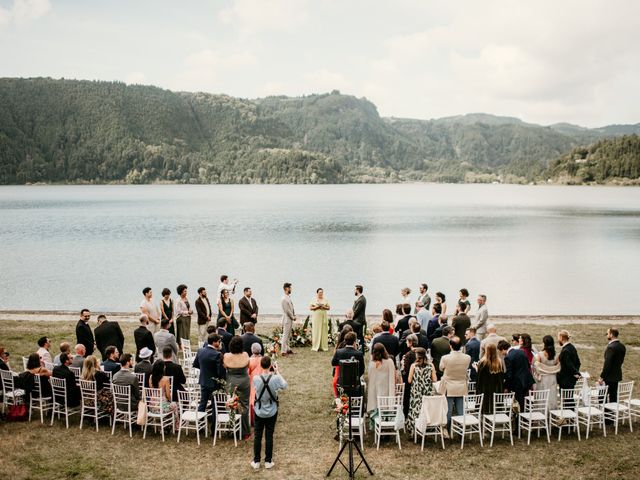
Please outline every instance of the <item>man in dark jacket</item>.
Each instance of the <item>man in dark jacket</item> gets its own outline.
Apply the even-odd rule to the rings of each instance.
[[[366,316],[366,299],[363,294],[363,285],[355,285],[355,300],[352,308],[353,312],[353,322],[352,326],[360,343],[361,350],[364,354],[365,348],[364,335],[366,332],[367,325]]]
[[[505,368],[504,385],[510,391],[515,393],[515,398],[519,403],[521,411],[525,410],[524,400],[530,390],[535,382],[532,374],[530,365],[525,353],[519,349],[510,349],[509,343],[504,340],[500,340],[497,346],[499,354],[504,357]]]
[[[580,371],[581,363],[576,349],[570,341],[570,337],[569,332],[565,330],[561,330],[558,334],[558,341],[562,347],[559,356],[560,371],[556,375],[558,385],[560,389],[572,389],[574,388],[578,378],[580,378]]]
[[[212,311],[211,305],[207,295],[206,289],[203,286],[198,289],[198,297],[195,302],[196,311],[197,313],[198,335],[198,344],[202,344],[206,339],[206,330],[211,321]]]
[[[250,322],[255,325],[257,323],[258,311],[259,311],[258,306],[256,300],[252,298],[252,291],[250,287],[245,287],[243,290],[244,294],[242,298],[239,300],[238,304],[240,311],[240,322],[243,326],[246,322]]]
[[[63,352],[60,356],[61,365],[54,367],[52,376],[56,378],[60,378],[65,380],[67,407],[77,407],[80,403],[80,390],[76,383],[76,378],[73,372],[69,368],[71,361],[69,354]],[[58,403],[62,403],[62,399],[57,399]]]
[[[93,354],[95,346],[95,342],[94,337],[88,322],[89,322],[91,315],[89,309],[82,309],[80,314],[80,318],[76,326],[76,331],[77,343],[85,345],[85,357]]]
[[[395,363],[395,359],[400,352],[399,343],[399,339],[394,335],[389,333],[390,329],[390,325],[387,321],[382,321],[381,324],[382,332],[374,338],[371,345],[371,349],[373,349],[373,346],[378,343],[382,343],[384,346],[389,356]]]
[[[105,372],[109,372],[113,375],[121,369],[121,365],[119,361],[120,352],[115,346],[111,345],[105,349],[106,360],[102,362],[102,368]]]
[[[610,402],[618,402],[618,384],[622,379],[622,367],[626,353],[626,348],[618,338],[620,333],[617,328],[608,328],[607,335],[608,344],[604,354],[604,363],[602,371],[600,375],[599,384],[605,383],[608,387],[608,390]]]
[[[451,353],[450,340],[454,335],[454,329],[449,326],[445,326],[440,337],[434,339],[431,345],[431,353],[434,367],[436,368],[436,374],[439,381],[444,373],[440,369],[440,361],[443,356]]]
[[[220,343],[224,348],[223,352],[229,352],[229,343],[234,336],[226,330],[227,324],[224,318],[220,318],[217,322],[217,333],[220,337]]]
[[[98,325],[94,331],[96,346],[101,353],[103,362],[107,359],[106,352],[107,347],[111,346],[115,346],[119,352],[123,352],[124,342],[124,335],[118,322],[112,321],[108,321],[105,315],[98,315]]]
[[[471,357],[470,372],[470,379],[475,382],[477,378],[477,373],[476,369],[472,367],[473,363],[479,361],[480,351],[480,342],[476,336],[476,331],[475,327],[470,327],[466,329],[465,334],[466,343],[464,349],[465,347],[465,353]]]
[[[399,319],[396,325],[395,330],[397,333],[399,338],[402,338],[404,332],[409,330],[409,323],[412,318],[411,311],[411,306],[408,304],[402,304],[397,306],[397,310],[398,315],[403,315],[403,317]]]
[[[255,325],[251,322],[246,322],[243,327],[245,332],[241,336],[243,344],[243,351],[247,353],[250,357],[252,354],[251,346],[255,343],[260,344],[261,348],[261,354],[264,353],[263,341],[255,334]]]
[[[471,326],[471,322],[470,318],[467,314],[463,313],[467,305],[463,302],[459,302],[458,307],[462,312],[456,315],[452,319],[451,325],[455,331],[455,336],[458,336],[462,341],[462,346],[466,345],[465,331]]]
[[[349,332],[344,336],[345,347],[337,350],[335,352],[331,363],[333,367],[340,367],[340,360],[349,360],[353,358],[358,361],[358,376],[361,378],[365,371],[365,365],[364,356],[362,352],[356,348],[357,335],[353,332]],[[352,392],[344,391],[353,396],[357,396],[361,395],[360,386],[359,384]]]
[[[156,348],[153,335],[147,327],[149,323],[148,315],[142,314],[140,317],[140,326],[134,330],[134,337],[136,345],[136,362],[141,361],[140,352],[143,348],[147,348],[152,352],[156,352]],[[153,354],[148,360],[153,364]]]
[[[204,412],[211,396],[213,392],[219,388],[219,381],[223,378],[222,369],[222,355],[219,350],[220,348],[221,337],[214,333],[209,335],[207,340],[208,344],[207,347],[199,349],[193,363],[193,367],[199,369],[199,381],[201,392],[201,397],[198,411]]]

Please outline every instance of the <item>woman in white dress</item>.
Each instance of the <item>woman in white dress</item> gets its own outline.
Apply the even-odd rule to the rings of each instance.
[[[534,368],[536,383],[536,390],[549,390],[549,410],[557,409],[557,398],[558,392],[556,374],[560,371],[559,358],[555,351],[554,338],[549,335],[543,336],[543,350],[537,353],[534,358]]]

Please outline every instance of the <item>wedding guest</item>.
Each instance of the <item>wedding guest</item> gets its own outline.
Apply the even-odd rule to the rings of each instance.
[[[468,314],[471,308],[471,304],[469,300],[468,301],[469,293],[466,288],[462,288],[459,292],[459,300],[456,309],[456,315],[461,313]]]
[[[430,344],[425,331],[421,329],[419,322],[415,319],[411,319],[410,322],[409,329],[403,333],[403,337],[400,341],[400,347],[401,355],[403,355],[408,351],[408,347],[406,345],[406,339],[411,335],[416,335],[418,343],[413,346],[420,347],[426,350],[430,348]]]
[[[143,300],[141,301],[140,308],[141,313],[147,316],[151,325],[150,329],[153,333],[157,332],[160,324],[161,316],[158,306],[153,302],[153,293],[151,287],[145,287],[142,291],[143,296]]]
[[[71,366],[78,368],[82,368],[86,351],[84,344],[77,344],[74,349],[75,354],[74,355],[71,362]],[[60,360],[60,364],[62,364],[62,360]]]
[[[559,358],[560,370],[557,375],[557,382],[560,389],[572,389],[574,388],[578,378],[580,378],[580,371],[581,363],[576,348],[571,342],[569,332],[566,330],[560,330],[558,333],[558,341],[561,346],[561,350],[559,354]]]
[[[37,353],[33,353],[29,355],[26,366],[26,370],[20,374],[18,378],[21,383],[21,387],[25,394],[23,399],[26,405],[30,408],[30,401],[32,393],[35,387],[35,376],[39,376],[41,389],[40,394],[43,397],[51,397],[51,388],[49,380],[52,373],[51,371],[41,365],[41,356]]]
[[[505,388],[515,393],[515,398],[519,403],[521,411],[524,411],[524,399],[528,394],[535,382],[531,372],[530,364],[524,352],[520,350],[509,350],[509,343],[505,340],[500,340],[497,346],[499,353],[504,359],[505,370],[504,383]]]
[[[296,322],[296,317],[293,303],[291,299],[292,284],[287,282],[283,286],[284,294],[281,301],[281,304],[283,312],[282,320],[283,324],[283,329],[281,339],[281,351],[283,356],[294,354],[289,345],[290,338],[293,322]]]
[[[486,304],[486,295],[482,294],[477,297],[478,309],[475,316],[475,322],[474,326],[476,329],[476,334],[481,342],[485,337],[488,331],[487,324],[489,316],[488,311]]]
[[[61,354],[60,357],[61,365],[54,367],[52,375],[55,378],[65,379],[66,395],[65,393],[67,407],[71,408],[79,406],[81,398],[80,394],[80,390],[76,382],[76,378],[73,372],[69,368],[71,361],[70,357],[66,354]],[[56,398],[58,402],[62,403],[64,400],[60,398]]]
[[[249,407],[251,424],[254,425],[254,412],[255,390],[253,383],[254,376],[264,373],[261,366],[263,347],[261,343],[255,343],[250,346],[249,372],[250,386],[251,385]]]
[[[324,296],[324,292],[322,288],[318,288],[316,292],[316,297],[312,300],[310,305],[312,326],[312,351],[328,351],[328,317],[327,312],[330,308],[329,302]]]
[[[113,385],[130,386],[131,400],[131,408],[133,412],[138,408],[138,404],[141,398],[142,388],[144,386],[139,385],[138,379],[136,375],[130,371],[132,366],[132,355],[126,353],[121,355],[119,361],[121,368],[112,378],[111,382]]]
[[[484,356],[484,351],[487,345],[492,344],[496,345],[502,340],[506,341],[506,339],[498,335],[497,334],[497,329],[494,324],[490,324],[486,326],[486,330],[487,334],[484,339],[481,340],[480,345],[480,357]],[[478,338],[477,331],[476,331],[476,335]]]
[[[145,347],[152,352],[152,356],[148,360],[153,363],[153,354],[156,350],[153,334],[148,329],[148,325],[149,321],[147,316],[141,313],[139,320],[140,324],[134,331],[134,338],[136,346],[136,362],[141,361],[140,353]],[[163,317],[163,320],[172,321]]]
[[[172,356],[172,360],[176,362],[178,361],[178,345],[174,336],[168,332],[169,322],[166,318],[161,321],[161,329],[154,336],[154,342],[158,352],[160,355],[162,353],[165,347],[170,347],[173,353]]]
[[[417,299],[415,303],[415,313],[417,314],[420,310],[424,310],[428,313],[430,309],[431,299],[427,292],[429,286],[425,283],[421,283],[419,287],[419,294]]]
[[[160,307],[159,309],[161,316],[160,320],[167,318],[170,321],[169,332],[175,336],[176,334],[174,320],[174,303],[171,297],[171,290],[165,287],[162,291],[162,298],[160,302]]]
[[[350,331],[345,334],[344,339],[344,346],[336,350],[331,361],[332,365],[337,373],[337,386],[342,386],[346,394],[350,394],[353,396],[358,396],[362,395],[361,389],[359,384],[355,389],[349,390],[346,386],[340,385],[339,378],[340,360],[344,360],[355,359],[358,363],[358,375],[360,379],[363,376],[365,371],[365,363],[364,356],[361,351],[356,348],[357,337],[354,331]]]
[[[273,438],[278,410],[278,397],[279,391],[286,389],[288,385],[281,375],[276,364],[272,364],[270,356],[265,356],[261,361],[261,365],[262,369],[270,373],[262,373],[253,380],[253,385],[256,391],[255,425],[254,450],[254,457],[251,463],[252,468],[258,469],[260,465],[261,453],[261,447],[263,431],[265,432],[265,469],[273,468],[274,464],[273,459]]]
[[[513,334],[512,337],[511,341],[511,345],[510,349],[519,349],[520,347],[520,334]]]
[[[469,317],[465,312],[466,305],[462,302],[458,302],[458,313],[452,318],[451,325],[455,331],[455,335],[461,338],[462,343],[463,347],[466,343],[465,333],[467,329],[471,326],[471,321]]]
[[[153,351],[147,347],[143,347],[138,353],[137,355],[139,359],[136,363],[134,369],[134,373],[144,373],[144,380],[143,385],[149,385],[149,378],[151,374],[152,369],[152,365]]]
[[[76,336],[78,344],[83,344],[85,348],[85,355],[89,355],[93,354],[95,346],[94,338],[89,322],[91,316],[89,310],[85,308],[81,310],[80,318],[76,326]]]
[[[98,324],[94,331],[95,341],[97,348],[101,352],[103,361],[107,359],[106,350],[108,346],[115,346],[120,352],[123,351],[124,345],[124,335],[118,322],[112,321],[108,321],[105,315],[99,315],[97,320]]]
[[[543,336],[543,350],[534,356],[534,377],[536,381],[536,390],[549,390],[549,399],[548,406],[551,411],[557,409],[557,381],[556,376],[560,369],[558,356],[556,354],[554,342],[554,338],[549,335]]]
[[[531,336],[526,333],[522,333],[524,334],[520,334],[519,341],[519,349],[524,352],[531,367],[533,365],[534,355]]]
[[[182,284],[177,287],[177,293],[179,296],[175,303],[175,312],[176,320],[175,318],[176,333],[175,338],[180,349],[182,349],[181,342],[181,338],[190,339],[191,316],[193,312],[187,297],[188,293],[188,286]]]
[[[598,383],[608,385],[609,401],[613,403],[618,401],[618,385],[622,380],[622,367],[626,353],[626,347],[619,339],[619,329],[611,327],[607,331],[607,336],[608,344],[605,350],[604,357],[604,362]]]
[[[232,298],[230,298],[230,293],[228,289],[223,289],[217,302],[218,312],[218,319],[224,318],[227,323],[227,330],[231,335],[235,335],[235,332],[239,325],[234,315],[234,302]]]
[[[446,297],[444,293],[440,292],[436,292],[435,297],[435,301],[434,305],[438,303],[441,307],[441,311],[440,315],[442,316],[446,316],[447,308],[446,301]]]
[[[242,325],[247,322],[251,322],[255,325],[257,323],[258,311],[258,306],[256,300],[252,298],[252,291],[250,287],[245,287],[243,290],[244,295],[239,301],[238,305],[240,310],[240,324]]]
[[[223,355],[223,364],[227,373],[226,377],[228,393],[235,392],[238,397],[242,410],[241,427],[245,441],[250,437],[250,426],[248,409],[250,396],[250,387],[248,370],[249,362],[249,356],[243,350],[243,343],[241,337],[235,336],[231,339],[229,346],[230,352]]]
[[[339,332],[338,336],[334,350],[334,352],[341,348],[344,348],[345,344],[344,339],[347,333],[352,332],[353,332],[353,329],[351,325],[345,323]],[[349,311],[348,310],[347,315],[348,316],[349,315]]]
[[[439,368],[442,372],[440,391],[439,393],[446,396],[448,406],[447,419],[447,430],[450,430],[451,424],[451,419],[454,407],[457,415],[463,414],[463,397],[468,394],[467,375],[467,371],[470,361],[470,356],[461,352],[461,342],[458,337],[452,336],[449,341],[451,351],[440,359]]]
[[[9,362],[9,357],[10,355],[3,345],[0,345],[0,370],[11,371],[11,368]],[[2,398],[3,386],[3,381],[0,375],[0,399],[5,400]]]
[[[480,357],[480,342],[477,338],[475,334],[476,332],[474,327],[469,327],[465,332],[465,337],[467,341],[464,348],[465,353],[471,357],[470,374],[470,381],[477,381],[477,373],[475,368],[471,368],[474,363],[479,361]]]
[[[120,354],[118,350],[115,346],[111,345],[105,349],[106,360],[102,362],[102,366],[105,372],[110,372],[113,374],[117,373],[120,370],[121,366],[119,362],[119,358]]]
[[[218,298],[220,298],[221,294],[224,289],[228,290],[230,296],[233,296],[235,294],[235,290],[238,283],[237,279],[230,281],[227,275],[221,275],[220,279],[220,283],[218,287]]]
[[[61,364],[60,359],[60,355],[61,353],[65,353],[70,354],[70,350],[71,346],[68,342],[64,341],[63,343],[62,341],[59,347],[60,351],[60,354],[58,354],[54,357],[53,362],[54,366],[60,365]]]
[[[493,403],[494,393],[504,393],[504,381],[505,369],[502,360],[498,354],[497,345],[488,345],[482,358],[472,370],[476,372],[476,390],[477,394],[484,394],[482,412],[485,414],[493,414]]]
[[[390,334],[390,325],[387,321],[383,321],[381,324],[382,331],[380,335],[376,336],[376,338],[372,340],[371,348],[378,344],[382,344],[385,348],[388,358],[392,359],[395,365],[396,358],[400,352],[399,339],[394,335]]]
[[[371,419],[374,411],[377,411],[378,407],[377,400],[378,396],[391,396],[395,394],[395,375],[396,373],[394,361],[389,357],[383,343],[376,343],[372,348],[371,359],[369,363],[368,373],[367,396],[367,411]]]
[[[433,361],[438,379],[441,379],[443,372],[440,366],[441,359],[451,352],[450,341],[454,336],[455,331],[452,327],[446,326],[442,331],[442,335],[438,338],[434,339],[431,345],[431,354],[433,358]],[[469,364],[467,364],[468,369]]]
[[[431,343],[435,338],[439,338],[442,334],[442,330],[447,324],[447,320],[446,316],[441,316],[441,304],[435,303],[432,309],[435,314],[430,321],[428,325],[427,331],[427,335]]]
[[[53,360],[49,351],[50,347],[50,341],[47,336],[39,338],[37,343],[39,347],[36,353],[39,355],[40,361],[42,366],[44,367],[45,363],[53,363]]]
[[[264,353],[263,352],[263,343],[262,339],[255,334],[255,325],[251,322],[246,322],[244,325],[244,333],[240,337],[242,340],[243,345],[243,349],[248,355],[252,355],[252,346],[257,343],[261,348],[260,354]]]
[[[364,354],[365,348],[364,334],[366,333],[367,322],[366,319],[366,299],[363,294],[363,285],[356,285],[354,294],[356,298],[352,307],[353,313],[353,327],[359,341],[361,350]]]
[[[100,370],[100,364],[96,356],[92,355],[85,358],[80,379],[84,380],[96,382],[96,389],[98,408],[102,411],[111,414],[113,411],[113,395],[109,384],[110,380],[106,373]]]
[[[217,328],[216,333],[220,336],[223,353],[229,352],[229,344],[233,336],[226,330],[227,326],[227,321],[223,318],[217,319]]]
[[[171,393],[172,401],[177,402],[178,400],[178,391],[185,391],[184,385],[186,382],[186,378],[182,366],[172,360],[173,354],[173,349],[169,346],[165,346],[162,351],[162,361],[164,364],[164,375],[168,377],[173,377],[173,389]]]
[[[204,412],[211,396],[219,387],[223,379],[222,362],[222,355],[219,350],[221,338],[218,334],[214,333],[208,336],[207,341],[207,347],[199,349],[193,363],[193,367],[199,369],[199,381],[201,396],[197,411]]]
[[[401,292],[401,304],[410,303],[410,299],[409,298],[411,293],[411,289],[408,287],[406,287],[401,289],[400,294]]]
[[[397,332],[398,338],[401,338],[404,332],[409,329],[409,321],[413,318],[411,315],[411,309],[410,304],[406,303],[402,304],[400,308],[401,316],[396,325],[395,331]]]
[[[198,297],[195,303],[197,315],[198,335],[198,344],[205,342],[207,336],[206,331],[211,321],[211,313],[212,315],[211,305],[207,295],[206,289],[203,286],[198,289]]]
[[[415,422],[419,415],[421,410],[423,396],[430,396],[434,394],[434,390],[433,385],[436,380],[436,373],[433,364],[428,360],[425,348],[419,347],[415,349],[415,360],[410,368],[408,376],[408,385],[410,385],[410,396],[408,413],[406,417],[405,425],[408,435],[413,436],[415,428]]]
[[[156,361],[153,365],[151,375],[149,380],[150,388],[160,389],[162,394],[160,407],[164,413],[177,411],[177,404],[173,401],[173,397],[171,389],[171,382],[167,373],[165,363],[161,361]]]
[[[400,361],[400,371],[404,385],[405,383],[403,403],[403,412],[406,418],[408,414],[410,405],[411,389],[411,384],[409,381],[409,374],[412,366],[416,359],[416,349],[419,348],[417,344],[418,340],[416,334],[410,334],[406,339],[406,343],[409,349],[402,357]]]

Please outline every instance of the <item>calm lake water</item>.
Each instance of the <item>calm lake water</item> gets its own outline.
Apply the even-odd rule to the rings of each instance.
[[[193,300],[200,285],[215,293],[222,272],[240,280],[239,287],[250,286],[264,313],[278,313],[282,282],[293,282],[293,299],[299,313],[304,313],[317,287],[323,287],[333,307],[331,314],[341,314],[352,304],[354,283],[363,283],[371,314],[400,301],[400,287],[409,286],[415,293],[420,282],[428,282],[430,293],[445,292],[452,310],[459,288],[466,287],[473,294],[486,293],[491,314],[638,314],[637,288],[640,277],[640,188],[413,184],[409,185],[267,186],[76,186],[0,187],[0,309],[77,309],[86,306],[93,310],[134,311],[139,307],[142,287],[152,286],[158,299],[161,288],[187,283]]]

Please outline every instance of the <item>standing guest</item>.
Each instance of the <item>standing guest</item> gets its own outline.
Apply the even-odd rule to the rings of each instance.
[[[386,321],[387,322],[388,322],[390,327],[389,329],[389,333],[393,335],[394,331],[393,327],[395,322],[395,318],[392,312],[388,309],[384,309],[382,313],[382,322]],[[398,309],[396,309],[396,313],[398,313]],[[380,329],[381,333],[382,329]]]
[[[222,367],[222,356],[219,350],[221,338],[218,334],[214,333],[208,336],[207,341],[207,347],[199,349],[193,363],[193,367],[199,369],[199,382],[201,394],[198,411],[202,412],[206,411],[207,405],[212,394],[218,389],[223,378]]]
[[[86,353],[86,347],[82,344],[77,344],[74,349],[75,354],[72,359],[71,366],[78,368],[82,368],[84,360]],[[62,360],[60,360],[60,364],[62,364]]]
[[[221,344],[223,348],[223,352],[229,352],[229,343],[233,337],[226,329],[227,325],[227,321],[223,318],[217,319],[217,328],[216,332],[221,338]]]
[[[482,358],[472,370],[477,371],[476,390],[478,394],[484,394],[483,406],[482,410],[483,414],[493,414],[493,401],[494,393],[504,393],[504,381],[505,369],[502,361],[498,353],[496,345],[490,344],[485,351],[485,355]]]
[[[467,372],[470,361],[470,356],[461,352],[461,342],[458,337],[454,336],[449,339],[449,342],[451,351],[440,359],[439,369],[443,372],[441,379],[440,394],[444,394],[447,399],[448,408],[447,419],[447,430],[450,430],[451,424],[451,419],[454,407],[458,415],[463,414],[463,397],[468,394],[467,376]]]
[[[330,308],[329,302],[324,296],[324,292],[322,288],[318,288],[316,292],[316,296],[312,301],[310,305],[312,326],[312,351],[328,351],[328,317],[327,312]]]
[[[174,309],[174,303],[172,298],[171,300],[171,290],[165,287],[162,291],[162,298],[160,304],[160,312],[161,316],[160,320],[167,318],[170,322],[169,332],[175,336],[176,332],[175,330],[174,317],[175,314]]]
[[[292,291],[292,284],[287,282],[283,286],[284,294],[281,301],[281,304],[283,312],[282,320],[283,324],[283,330],[281,340],[281,350],[283,356],[294,354],[289,345],[290,338],[293,322],[297,321],[293,304],[290,296]]]
[[[37,343],[39,347],[36,353],[38,353],[40,360],[41,365],[43,366],[47,363],[53,363],[51,355],[49,351],[50,347],[50,341],[47,336],[39,338]]]
[[[243,345],[243,349],[248,355],[252,355],[252,346],[257,343],[261,348],[260,352],[262,355],[263,349],[263,343],[261,339],[255,333],[255,327],[252,322],[248,322],[244,324],[244,331],[246,332],[239,337],[242,339]]]
[[[91,316],[89,310],[85,308],[81,310],[80,318],[76,326],[76,331],[77,343],[85,345],[85,355],[90,355],[94,353],[95,343],[93,334],[89,325],[89,321]]]
[[[417,314],[420,310],[424,310],[428,313],[430,309],[431,299],[427,292],[429,286],[425,283],[421,283],[419,287],[419,294],[417,299],[415,303],[415,313]]]
[[[152,333],[156,333],[159,327],[161,318],[161,314],[158,306],[154,304],[153,299],[153,293],[151,287],[146,287],[142,290],[143,298],[140,305],[140,310],[142,314],[147,315],[151,326]]]
[[[401,289],[400,294],[401,292],[401,304],[410,303],[410,299],[411,289],[408,287],[406,287]]]
[[[96,356],[90,355],[84,361],[81,376],[81,380],[95,381],[96,385],[97,401],[99,410],[107,413],[112,414],[113,410],[113,397],[109,383],[109,378],[106,373],[100,370],[100,365]],[[120,365],[118,364],[118,370],[120,369]]]
[[[411,385],[409,382],[409,375],[411,367],[416,359],[416,349],[419,348],[417,344],[418,340],[416,334],[410,334],[406,339],[406,343],[409,350],[402,357],[400,361],[400,368],[399,368],[404,385],[403,412],[406,418],[408,414],[410,405],[411,389]]]
[[[228,289],[230,296],[234,295],[236,287],[238,283],[237,279],[230,281],[227,275],[221,275],[220,279],[220,283],[218,287],[218,297],[219,299],[223,289]]]
[[[405,303],[400,306],[401,317],[397,322],[395,330],[398,334],[398,338],[402,338],[403,333],[407,330],[409,330],[409,321],[413,318],[411,315],[411,306],[407,303]]]
[[[175,303],[175,312],[176,338],[178,346],[181,348],[181,338],[190,339],[190,334],[191,316],[193,312],[187,297],[188,293],[188,286],[182,284],[177,287],[177,292],[179,296]]]
[[[408,383],[411,387],[410,392],[409,408],[405,424],[407,432],[410,436],[414,436],[415,422],[419,415],[421,410],[423,396],[430,396],[434,394],[433,384],[436,380],[436,373],[432,363],[428,360],[425,349],[418,347],[415,351],[416,358],[414,363],[411,365],[408,376]]]
[[[170,347],[172,351],[172,360],[177,362],[178,354],[178,345],[174,336],[168,332],[169,322],[166,318],[161,321],[161,330],[157,332],[154,336],[154,342],[156,347],[159,354],[160,355],[163,351],[165,347]]]
[[[422,330],[427,331],[429,323],[432,317],[431,316],[428,309],[423,306],[416,306],[416,320],[420,323]]]
[[[226,289],[222,289],[221,293],[217,303],[218,311],[218,319],[224,318],[227,323],[227,330],[231,335],[235,335],[235,332],[239,325],[234,315],[234,302],[232,298],[230,298],[230,292]]]
[[[441,305],[439,304],[435,304],[433,310],[437,313],[432,316],[427,326],[427,336],[430,342],[442,335],[441,334],[441,329],[439,333],[437,331],[441,326],[441,317],[440,319]],[[442,320],[446,326],[446,318]]]
[[[431,347],[431,354],[433,358],[433,361],[438,379],[442,378],[443,371],[440,365],[441,360],[443,357],[451,352],[450,342],[453,337],[455,332],[453,328],[447,325],[442,331],[442,336],[433,340]],[[467,368],[469,367],[469,363],[467,363]]]
[[[472,368],[473,363],[478,362],[480,358],[480,342],[476,336],[476,332],[474,327],[469,327],[465,333],[465,337],[467,341],[464,348],[465,353],[471,357],[470,374],[470,381],[477,381],[477,374],[476,369]]]
[[[173,377],[173,389],[171,393],[172,401],[177,402],[178,398],[178,391],[185,391],[184,385],[186,382],[186,378],[182,366],[172,360],[173,352],[172,348],[168,346],[165,346],[162,351],[162,361],[164,364],[164,375],[168,377]]]
[[[524,352],[520,350],[509,350],[509,344],[506,340],[502,340],[496,345],[500,355],[504,358],[505,370],[504,384],[506,389],[515,393],[515,398],[518,402],[520,406],[520,411],[524,411],[524,400],[535,382],[531,372],[530,364]]]
[[[223,355],[223,364],[227,373],[227,387],[230,394],[234,392],[238,395],[239,401],[242,408],[241,429],[245,440],[250,437],[250,426],[248,409],[250,396],[250,386],[248,370],[249,362],[249,357],[247,353],[243,351],[243,343],[240,337],[235,336],[231,340],[229,347],[230,352]]]
[[[487,324],[489,316],[488,311],[486,304],[486,295],[482,294],[477,297],[478,309],[475,316],[475,322],[476,334],[481,342],[484,339],[487,333]]]
[[[282,377],[278,369],[277,364],[271,362],[270,356],[265,356],[261,361],[261,368],[269,373],[262,373],[253,380],[253,385],[256,391],[256,399],[255,418],[254,457],[251,463],[252,468],[259,469],[261,457],[261,447],[263,431],[265,432],[265,469],[273,468],[274,464],[273,459],[273,438],[278,410],[278,392],[288,387],[287,383]]]
[[[391,396],[395,394],[395,376],[396,372],[393,360],[389,358],[387,351],[382,343],[376,343],[372,348],[371,358],[368,370],[367,401],[367,411],[372,419],[374,411],[377,412],[378,407],[377,400],[378,396]]]
[[[580,371],[581,363],[576,348],[571,342],[569,332],[566,330],[560,330],[558,333],[558,341],[561,346],[561,350],[559,354],[559,358],[560,370],[557,374],[557,382],[560,389],[572,389],[574,388],[578,378],[580,378]]]
[[[415,335],[417,339],[417,344],[414,345],[414,347],[420,347],[426,349],[431,348],[425,331],[421,329],[419,322],[415,319],[411,319],[408,330],[403,333],[403,337],[400,341],[400,352],[402,356],[409,350],[406,344],[406,339],[411,335]]]
[[[372,340],[371,347],[372,348],[379,343],[383,345],[387,354],[387,358],[391,358],[395,365],[396,358],[400,352],[400,347],[398,337],[390,333],[390,324],[386,321],[381,322],[382,333]]]
[[[498,335],[497,334],[497,329],[494,324],[490,324],[486,326],[486,330],[487,334],[484,339],[481,340],[480,347],[480,357],[484,357],[484,350],[486,349],[487,345],[492,344],[497,345],[501,341],[506,339]],[[477,330],[476,335],[477,337]]]
[[[462,313],[468,314],[471,308],[471,304],[469,300],[468,301],[469,293],[466,288],[462,288],[459,292],[459,300],[457,305],[455,314],[458,315]]]
[[[520,347],[520,334],[513,334],[512,336],[511,345],[511,349],[519,349]]]
[[[360,378],[364,375],[365,369],[365,363],[364,356],[361,351],[356,348],[357,337],[355,333],[352,331],[345,334],[344,341],[344,346],[336,350],[331,361],[332,366],[339,371],[340,365],[340,360],[344,360],[355,359],[358,363],[358,377]],[[362,395],[361,389],[359,384],[355,389],[350,390],[345,386],[339,384],[339,374],[337,384],[345,389],[345,393],[349,394],[353,396],[358,396]]]
[[[519,341],[520,350],[524,352],[530,365],[533,365],[534,357],[532,341],[531,337],[528,333],[520,334]]]
[[[73,372],[69,368],[71,361],[70,357],[66,354],[61,354],[60,357],[61,365],[54,367],[52,376],[56,378],[60,378],[65,380],[67,407],[72,408],[80,405],[80,390],[76,382],[76,378]],[[58,402],[62,403],[63,399],[57,399]]]
[[[148,360],[153,363],[153,352],[155,352],[156,348],[153,335],[148,329],[148,325],[149,321],[147,316],[142,313],[139,319],[140,324],[134,331],[134,338],[136,346],[136,362],[141,361],[140,353],[145,347],[152,352],[152,356]],[[162,320],[168,320],[164,316]]]
[[[364,336],[366,332],[367,323],[366,318],[366,299],[363,294],[363,285],[355,285],[355,300],[352,308],[353,312],[353,318],[354,330],[360,343],[361,350],[364,354],[365,348]]]
[[[132,355],[126,353],[120,356],[119,362],[122,368],[112,377],[112,385],[130,386],[131,400],[131,405],[132,411],[136,409],[141,398],[142,388],[139,384],[137,376],[131,372],[132,363],[133,363]]]
[[[256,300],[252,298],[252,291],[250,287],[245,287],[243,290],[244,295],[239,301],[238,305],[240,310],[240,324],[243,325],[247,322],[251,322],[255,325],[257,323],[258,311],[258,306]]]
[[[61,364],[60,359],[60,355],[61,353],[65,353],[69,354],[70,352],[70,344],[65,341],[60,344],[59,348],[60,350],[60,354],[58,354],[54,357],[53,362],[54,366],[60,365]]]
[[[144,378],[143,385],[148,385],[152,369],[152,365],[153,351],[147,347],[143,347],[138,353],[139,361],[136,362],[134,369],[134,373],[144,373]]]
[[[436,292],[435,297],[435,301],[434,305],[438,303],[441,307],[441,311],[440,315],[447,317],[446,316],[447,308],[446,301],[446,297],[444,293],[440,292]]]
[[[254,425],[254,412],[255,390],[253,383],[253,378],[257,375],[259,375],[264,372],[261,367],[261,365],[263,346],[258,343],[251,344],[250,351],[251,351],[249,365],[249,376],[251,389],[250,394],[250,409],[249,407],[251,424]]]
[[[610,402],[618,402],[618,385],[622,378],[622,367],[626,353],[626,348],[623,343],[619,340],[619,329],[611,327],[607,332],[607,336],[608,344],[605,350],[604,357],[604,364],[598,382],[600,384],[607,384],[608,388]]]
[[[463,347],[466,343],[465,333],[467,329],[471,326],[471,321],[469,317],[465,312],[464,309],[467,306],[463,303],[459,301],[458,305],[458,312],[452,319],[451,325],[455,331],[455,335],[461,338],[462,343]]]
[[[106,360],[102,362],[102,367],[105,372],[110,372],[113,374],[117,373],[120,370],[121,366],[119,362],[119,358],[120,354],[118,350],[115,346],[111,345],[105,349]]]
[[[195,303],[197,315],[198,335],[198,344],[202,344],[206,340],[207,336],[206,331],[211,321],[211,305],[207,295],[206,289],[203,287],[198,287],[198,297]]]
[[[543,337],[543,350],[534,356],[534,377],[537,383],[536,388],[540,390],[549,390],[549,409],[553,410],[557,408],[557,381],[556,376],[560,369],[558,357],[555,350],[554,340],[552,336],[548,335]]]
[[[106,360],[106,349],[110,346],[115,346],[119,352],[123,351],[124,345],[124,335],[118,322],[112,321],[108,321],[105,315],[99,315],[97,320],[98,324],[94,331],[96,345],[102,356],[102,361]]]

